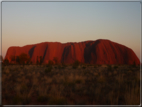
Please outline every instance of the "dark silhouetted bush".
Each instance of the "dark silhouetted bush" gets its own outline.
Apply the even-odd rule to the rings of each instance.
[[[12,55],[11,54],[10,59],[11,61],[15,63],[16,61],[16,56]]]
[[[108,65],[107,69],[108,71],[112,71],[112,69],[111,65]]]
[[[136,62],[134,61],[132,66],[135,67],[136,67]]]
[[[49,60],[48,65],[53,65],[55,63],[51,60]]]
[[[116,69],[119,67],[115,65],[113,68]]]
[[[9,61],[10,60],[6,59],[3,61],[4,65],[9,65]]]
[[[59,61],[57,57],[53,57],[55,58],[53,59],[56,65],[57,64],[59,63]]]
[[[44,96],[40,96],[42,95],[38,96],[37,100],[40,102],[47,102],[48,98],[49,97]]]
[[[39,63],[39,57],[37,56],[36,64],[38,65]]]
[[[20,63],[20,59],[19,56],[16,56],[16,63],[19,64]]]
[[[22,53],[22,55],[21,53],[19,57],[20,63],[21,64],[26,64],[29,60],[30,62],[30,56],[24,53]]]
[[[52,66],[49,66],[49,67],[45,69],[45,73],[47,73],[51,72],[52,68]]]
[[[77,59],[73,64],[73,66],[71,66],[75,69],[79,67],[78,66],[80,65],[80,63]]]
[[[86,69],[86,66],[82,66],[83,69]]]

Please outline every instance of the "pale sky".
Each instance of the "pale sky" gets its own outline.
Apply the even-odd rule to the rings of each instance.
[[[10,46],[22,46],[30,44],[34,44],[42,42],[59,42],[63,43],[70,42],[79,42],[88,40],[107,39],[119,43],[128,47],[132,49],[140,59],[140,55],[141,23],[141,4],[138,2],[2,2],[2,56],[5,57],[7,50]]]

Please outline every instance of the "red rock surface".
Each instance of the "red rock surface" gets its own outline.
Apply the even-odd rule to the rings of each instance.
[[[42,56],[43,58],[43,63],[48,63],[49,60],[53,60],[54,57],[57,57],[60,63],[61,62],[68,63],[68,64],[72,63],[76,60],[78,60],[83,63],[98,64],[132,64],[135,62],[136,64],[140,64],[140,62],[138,58],[133,51],[133,50],[123,45],[113,42],[109,40],[99,39],[100,40],[92,41],[87,41],[76,43],[62,43],[64,44],[57,42],[46,42],[32,45],[28,45],[21,47],[10,47],[8,50],[5,58],[7,58],[10,62],[10,57],[11,55],[18,56],[22,53],[26,53],[27,54],[31,57],[31,61],[36,64],[37,56]]]

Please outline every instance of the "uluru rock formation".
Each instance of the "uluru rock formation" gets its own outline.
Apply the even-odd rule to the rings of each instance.
[[[48,63],[49,60],[53,60],[55,56],[59,60],[60,64],[62,62],[68,64],[72,63],[76,60],[77,60],[83,63],[98,64],[134,64],[135,61],[135,64],[140,64],[140,62],[138,58],[134,52],[133,51],[133,50],[123,45],[113,42],[109,40],[100,39],[95,41],[91,41],[77,42],[79,43],[73,42],[68,43],[50,42],[46,42],[37,44],[22,46],[24,47],[19,47],[15,46],[13,47],[9,47],[5,58],[7,58],[10,62],[10,56],[18,56],[22,53],[25,53],[29,55],[33,63],[36,63],[37,59],[37,56],[42,56],[43,60],[43,63]]]

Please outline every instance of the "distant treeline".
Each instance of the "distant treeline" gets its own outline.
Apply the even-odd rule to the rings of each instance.
[[[0,59],[3,65],[7,65],[18,64],[22,65],[21,64],[25,65],[26,64],[35,64],[39,65],[44,64],[43,61],[43,57],[41,56],[37,56],[36,63],[33,63],[31,60],[30,56],[28,54],[22,53],[18,56],[15,56],[13,55],[9,57],[11,58],[7,59],[6,57],[4,60],[2,56],[0,56]],[[49,60],[48,63],[45,64],[51,65],[55,65],[60,64],[60,62],[58,58],[56,57],[54,57],[53,60]],[[76,66],[77,64],[77,66],[81,63],[77,60],[75,60],[73,64],[74,65]],[[61,64],[64,65],[64,63]]]

